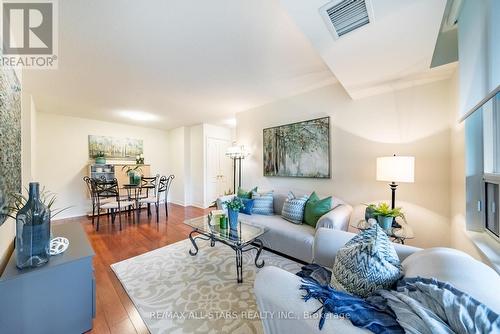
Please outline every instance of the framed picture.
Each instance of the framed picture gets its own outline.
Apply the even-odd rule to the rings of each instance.
[[[330,178],[330,117],[326,117],[305,121],[263,129],[263,152],[264,176],[302,177],[305,178]]]
[[[93,158],[100,152],[104,152],[106,159],[127,160],[135,160],[137,155],[143,154],[143,139],[122,138],[103,136],[89,135],[88,138],[89,154],[89,158]]]

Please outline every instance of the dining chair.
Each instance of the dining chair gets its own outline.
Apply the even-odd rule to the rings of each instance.
[[[92,185],[92,181],[90,177],[86,176],[82,178],[86,184],[88,192],[90,196],[92,204],[92,225],[94,225],[94,218],[96,206],[96,198],[94,190]]]
[[[122,208],[127,208],[130,213],[130,208],[133,206],[134,202],[129,200],[123,200],[120,196],[117,179],[116,178],[111,181],[103,181],[92,179],[92,186],[94,187],[96,196],[97,196],[96,205],[97,213],[99,213],[101,209],[111,210],[111,216],[112,224],[114,224],[116,214],[118,213],[119,219],[119,226],[122,231],[122,223],[121,218]],[[100,215],[97,215],[96,231],[99,231],[99,227]]]
[[[155,196],[146,198],[140,199],[140,204],[148,204],[148,211],[151,204],[155,204],[156,212],[156,218],[158,224],[159,222],[159,209],[160,203],[164,202],[165,206],[166,215],[168,218],[168,205],[167,201],[168,197],[168,192],[173,179],[175,178],[173,174],[168,177],[162,176],[159,180],[156,191],[155,192]]]
[[[156,194],[158,187],[160,176],[161,175],[157,174],[153,177],[146,177],[142,176],[141,178],[141,194],[139,195],[140,199],[155,198],[156,198]],[[151,214],[151,209],[150,211],[151,203],[152,202],[144,202],[147,204],[148,218]],[[142,194],[142,189],[146,191]]]

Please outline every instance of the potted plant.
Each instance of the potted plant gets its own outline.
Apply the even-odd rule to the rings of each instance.
[[[141,165],[126,165],[122,167],[122,171],[124,170],[127,174],[129,177],[129,183],[133,185],[139,185],[141,180],[141,174],[142,172]]]
[[[391,228],[394,218],[400,217],[405,221],[405,216],[400,207],[397,207],[393,209],[386,203],[384,202],[377,205],[370,205],[373,211],[373,215],[377,217],[378,224],[385,230],[389,230]]]
[[[98,164],[106,164],[105,154],[104,151],[99,151],[92,157],[95,159],[95,163]]]
[[[228,210],[228,214],[230,227],[232,230],[236,230],[238,226],[238,216],[240,209],[244,209],[244,205],[242,199],[238,197],[234,197],[233,199],[224,203]]]

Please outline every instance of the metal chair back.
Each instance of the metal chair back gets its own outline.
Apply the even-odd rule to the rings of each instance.
[[[159,174],[155,175],[157,176],[151,177],[141,177],[141,190],[144,189],[146,190],[146,194],[145,194],[144,198],[148,198],[150,194],[151,193],[148,192],[153,191],[153,196],[156,196],[159,183]]]

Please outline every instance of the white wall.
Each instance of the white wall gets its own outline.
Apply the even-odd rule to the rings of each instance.
[[[459,19],[458,30],[458,40],[460,71],[459,84],[460,89],[459,100],[459,112],[462,116],[486,96],[486,95],[500,84],[500,3],[496,0],[465,0]]]
[[[36,152],[36,177],[39,182],[48,189],[58,195],[56,206],[61,207],[73,206],[56,218],[61,218],[84,215],[88,212],[90,203],[86,191],[86,186],[82,179],[88,172],[88,165],[90,161],[88,155],[88,135],[102,135],[143,139],[144,147],[145,163],[151,165],[151,175],[158,173],[162,175],[169,173],[168,163],[169,149],[167,132],[150,128],[112,123],[88,119],[78,118],[46,113],[37,113],[36,122],[37,135]]]
[[[187,158],[185,153],[189,143],[186,143],[186,135],[189,135],[189,131],[185,126],[168,131],[168,144],[170,157],[169,162],[169,174],[174,174],[175,178],[170,189],[170,201],[177,204],[182,205],[186,205],[186,199],[189,198],[189,191],[186,187],[186,182],[189,177],[186,172],[186,164]]]
[[[483,260],[482,256],[478,250],[466,235],[466,203],[465,182],[466,178],[465,174],[465,124],[458,122],[460,116],[459,109],[459,74],[458,71],[450,81],[450,95],[453,97],[449,100],[454,102],[452,107],[450,140],[451,146],[451,160],[450,183],[451,188],[450,195],[450,221],[451,225],[450,236],[451,247],[464,251],[479,260]]]
[[[199,207],[205,207],[205,162],[206,154],[204,144],[204,124],[198,125],[190,128],[190,154],[191,158],[189,166],[190,170],[191,178],[190,198],[191,200],[190,204]]]
[[[243,185],[248,188],[257,185],[264,189],[299,189],[337,195],[357,207],[352,220],[361,219],[364,208],[361,204],[381,200],[390,201],[390,191],[387,184],[375,180],[375,161],[377,156],[393,155],[412,155],[416,157],[416,175],[414,184],[401,184],[397,191],[397,205],[403,206],[410,224],[417,235],[409,244],[425,247],[449,245],[450,187],[450,119],[452,111],[450,100],[450,80],[430,84],[358,100],[351,100],[340,85],[332,85],[237,114],[237,141],[250,149],[252,155],[243,162]],[[331,115],[331,150],[332,176],[331,180],[263,177],[262,165],[262,129],[268,127]]]
[[[203,208],[207,207],[211,204],[206,201],[206,141],[208,137],[223,139],[231,141],[233,137],[231,128],[229,128],[207,124],[200,124],[194,126],[177,128],[169,131],[169,144],[171,148],[172,157],[170,160],[170,166],[176,177],[172,186],[171,202],[186,206],[191,205]]]

